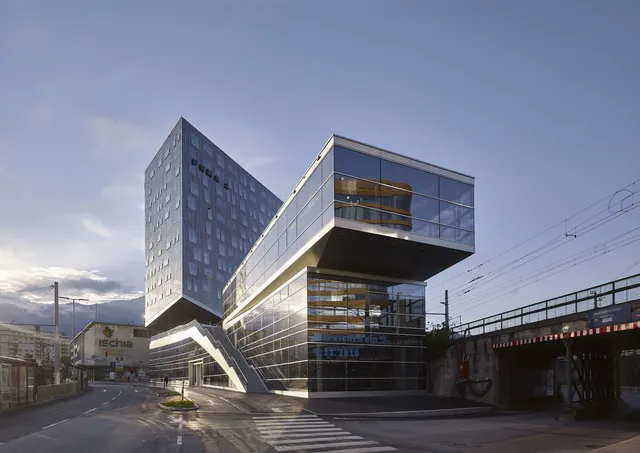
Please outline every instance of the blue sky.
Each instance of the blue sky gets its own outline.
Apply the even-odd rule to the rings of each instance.
[[[179,117],[186,118],[283,199],[331,134],[337,133],[476,176],[476,255],[430,282],[429,297],[436,301],[444,288],[464,285],[469,279],[509,263],[578,224],[578,218],[477,269],[475,267],[640,177],[640,3],[633,1],[481,1],[170,2],[62,2],[5,1],[0,3],[0,125],[0,290],[5,298],[32,297],[30,290],[55,279],[74,281],[73,294],[104,300],[136,296],[143,290],[143,170]],[[640,241],[499,298],[478,298],[479,308],[452,293],[452,311],[473,318],[612,279],[640,258]],[[638,210],[631,211],[494,281],[505,282],[639,226]],[[474,270],[446,284],[437,284],[469,269]],[[640,202],[638,193],[626,202]]]

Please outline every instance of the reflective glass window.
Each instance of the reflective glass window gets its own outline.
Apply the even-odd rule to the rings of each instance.
[[[460,203],[469,206],[474,206],[474,190],[473,186],[468,184],[442,177],[440,179],[440,198],[449,201]]]
[[[196,200],[193,196],[189,195],[188,198],[188,206],[191,210],[196,211]]]
[[[365,154],[359,152],[336,146],[334,150],[335,155],[334,166],[335,171],[358,177],[375,181],[380,180],[380,159],[376,157]]]
[[[320,166],[321,171],[322,181],[324,181],[332,174],[334,165],[333,160],[334,152],[332,148],[325,156],[322,160]]]
[[[474,210],[470,208],[441,201],[440,204],[440,223],[446,225],[469,230],[474,230]]]
[[[381,183],[391,185],[406,190],[436,197],[438,196],[438,176],[424,171],[382,159],[381,166]]]
[[[321,193],[316,193],[316,194],[307,205],[300,213],[297,219],[297,231],[301,234],[321,212]]]
[[[346,175],[335,174],[335,199],[343,202],[370,207],[378,208],[380,204],[380,185],[372,182],[353,178]]]
[[[470,231],[457,229],[458,228],[450,228],[442,226],[440,228],[440,235],[441,239],[460,243],[468,245],[474,245],[474,233]]]

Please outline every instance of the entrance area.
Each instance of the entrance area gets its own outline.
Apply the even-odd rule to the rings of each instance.
[[[202,386],[203,380],[203,360],[189,362],[189,386]]]

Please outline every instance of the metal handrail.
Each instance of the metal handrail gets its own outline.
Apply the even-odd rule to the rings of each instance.
[[[509,327],[514,327],[543,320],[552,319],[569,314],[582,313],[597,308],[597,301],[611,295],[611,303],[602,304],[601,306],[616,305],[616,295],[635,288],[640,288],[640,273],[630,276],[549,299],[545,300],[462,324],[451,328],[451,332],[460,336],[470,336],[483,334]],[[575,310],[570,313],[560,314],[548,313],[567,306],[575,306]],[[544,319],[525,320],[525,317],[529,318],[533,315],[545,312]],[[580,309],[579,303],[594,300],[594,306],[585,305]],[[617,302],[627,302],[635,299],[629,299]],[[640,292],[636,298],[640,300]]]

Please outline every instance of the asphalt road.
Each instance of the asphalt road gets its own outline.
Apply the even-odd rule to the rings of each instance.
[[[229,453],[265,453],[286,452],[325,453],[368,453],[394,451],[405,453],[431,452],[438,453],[464,452],[485,453],[586,452],[630,438],[638,433],[638,424],[623,425],[618,422],[577,422],[555,418],[547,414],[513,414],[502,416],[438,419],[375,419],[369,420],[318,416],[303,409],[301,404],[291,400],[263,395],[244,395],[203,388],[187,389],[187,395],[200,405],[200,410],[189,412],[171,412],[155,407],[160,398],[154,390],[129,384],[95,384],[92,391],[78,397],[0,417],[0,453],[132,452]]]

